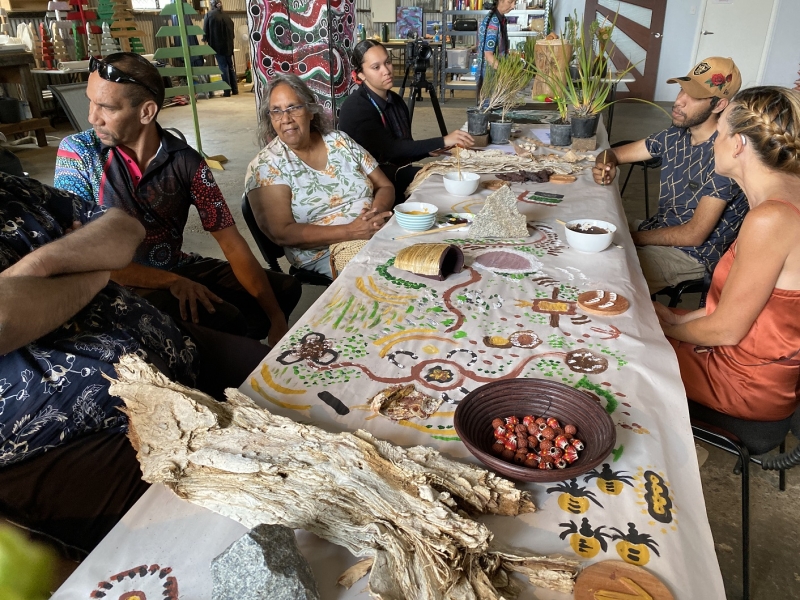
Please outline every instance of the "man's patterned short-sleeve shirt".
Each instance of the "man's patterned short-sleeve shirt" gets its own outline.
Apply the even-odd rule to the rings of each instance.
[[[96,203],[101,211],[108,207],[118,207],[137,218],[146,229],[146,238],[135,253],[134,261],[142,265],[169,270],[192,261],[192,257],[182,251],[183,233],[191,204],[197,208],[205,231],[214,232],[234,225],[233,218],[208,166],[200,154],[174,135],[159,128],[161,146],[138,182],[134,180],[134,171],[127,164],[130,158],[118,149],[104,145],[91,129],[63,139],[58,150],[54,183],[55,187],[73,192],[84,199]]]
[[[726,206],[716,226],[703,244],[696,247],[680,247],[680,249],[708,267],[714,267],[728,247],[736,238],[743,219],[749,208],[746,197],[736,182],[715,172],[713,144],[717,134],[713,134],[709,139],[695,146],[691,145],[691,135],[688,129],[673,126],[646,139],[646,146],[651,155],[662,159],[660,178],[660,191],[658,212],[640,225],[639,230],[649,230],[680,225],[690,221],[701,198],[707,195],[725,201]]]
[[[81,311],[57,328],[29,344],[0,356],[0,469],[71,441],[83,435],[100,430],[125,432],[128,420],[120,410],[122,400],[108,393],[109,382],[103,375],[115,376],[114,365],[124,353],[135,353],[146,360],[155,361],[169,368],[176,380],[188,385],[194,385],[199,362],[197,349],[193,341],[182,333],[175,322],[137,295],[110,282]],[[68,192],[43,185],[32,179],[0,174],[0,273],[42,246],[63,236],[75,220],[87,224],[96,205]]]

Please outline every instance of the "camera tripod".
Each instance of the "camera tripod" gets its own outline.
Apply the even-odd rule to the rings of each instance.
[[[408,64],[404,76],[402,84],[400,88],[399,95],[403,97],[410,72],[414,68],[413,78],[409,87],[409,96],[408,105],[410,122],[413,122],[414,109],[417,98],[423,101],[422,94],[423,89],[428,91],[441,134],[443,137],[448,134],[435,90],[435,86],[427,80],[425,70],[416,68],[414,64]]]

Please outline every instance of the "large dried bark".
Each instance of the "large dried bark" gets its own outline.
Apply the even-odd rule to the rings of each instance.
[[[492,535],[486,526],[469,518],[466,513],[515,515],[536,510],[527,492],[516,489],[513,483],[478,467],[454,461],[427,447],[400,448],[364,432],[332,434],[270,413],[236,390],[227,390],[228,403],[221,403],[199,392],[172,382],[133,355],[123,357],[117,367],[119,381],[112,381],[111,392],[123,398],[130,421],[130,435],[147,482],[165,484],[183,498],[238,521],[251,528],[263,523],[305,529],[372,562],[369,579],[370,594],[383,600],[498,599],[517,594],[508,572],[521,572],[535,585],[570,592],[579,564],[570,559],[506,552],[490,547]]]

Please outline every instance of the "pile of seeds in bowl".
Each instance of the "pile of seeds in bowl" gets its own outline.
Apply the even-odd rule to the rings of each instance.
[[[576,461],[584,447],[583,442],[577,438],[577,428],[570,424],[562,426],[557,419],[526,415],[521,420],[515,416],[493,419],[492,425],[495,441],[491,448],[492,453],[508,461],[531,468],[546,469],[563,469]]]

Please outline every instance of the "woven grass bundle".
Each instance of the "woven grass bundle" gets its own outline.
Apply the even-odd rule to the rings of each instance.
[[[439,243],[421,243],[410,246],[399,251],[395,259],[394,266],[421,276],[439,280],[445,279],[448,275],[461,272],[464,264],[464,258],[461,249],[454,245]]]
[[[344,268],[360,251],[367,244],[368,240],[352,240],[350,241],[342,242],[331,244],[329,248],[330,258],[330,263],[332,274],[334,280]]]

